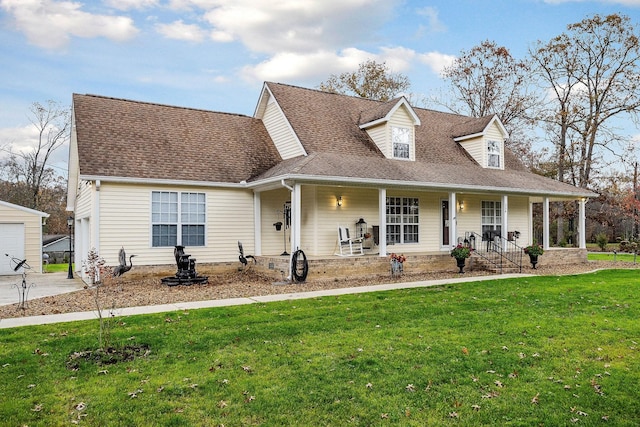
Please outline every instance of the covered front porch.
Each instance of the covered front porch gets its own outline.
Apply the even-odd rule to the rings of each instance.
[[[355,260],[361,256],[386,260],[390,253],[401,253],[407,256],[448,256],[452,247],[465,241],[471,235],[477,236],[477,246],[498,236],[522,248],[534,242],[534,203],[541,203],[543,207],[543,236],[540,242],[546,250],[551,248],[549,236],[551,224],[549,206],[551,202],[571,200],[578,205],[575,248],[586,249],[584,198],[515,193],[509,194],[474,191],[446,191],[442,189],[390,186],[382,188],[364,185],[354,186],[296,182],[288,183],[284,180],[267,188],[254,189],[255,222],[255,255],[277,260],[299,249],[303,250],[308,258],[328,260],[346,255],[350,263],[362,263]],[[347,228],[352,239],[362,239],[363,252],[341,251],[339,227]]]

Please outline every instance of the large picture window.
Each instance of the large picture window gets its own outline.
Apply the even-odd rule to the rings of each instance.
[[[418,243],[419,233],[419,200],[416,198],[400,197],[387,197],[386,202],[386,224],[387,244]]]
[[[482,201],[482,230],[483,236],[491,237],[494,235],[501,235],[502,217],[501,202],[497,201]]]
[[[410,138],[411,134],[409,128],[392,127],[393,157],[403,159],[410,159]]]
[[[206,205],[204,193],[174,192],[154,192],[152,194],[152,247],[174,246],[179,244],[185,246],[205,246]]]

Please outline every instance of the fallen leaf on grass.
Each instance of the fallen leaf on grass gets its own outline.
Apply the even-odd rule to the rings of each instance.
[[[458,418],[459,416],[457,412],[451,412],[450,414],[449,412],[449,417],[452,418]]]
[[[371,389],[372,389],[373,386],[372,383],[367,383],[366,386],[366,388]]]
[[[389,417],[388,413],[382,413],[381,415],[381,419],[389,419]]]
[[[81,411],[85,410],[86,408],[86,404],[83,402],[79,402],[75,407],[76,410]]]
[[[43,409],[43,405],[41,404],[37,404],[30,410],[34,412],[39,412]]]
[[[478,411],[482,408],[479,405],[475,404],[471,406],[474,411]]]
[[[217,405],[219,409],[220,408],[224,408],[227,407],[227,402],[223,400],[222,400],[220,401],[219,401]]]
[[[407,391],[414,392],[415,390],[415,386],[412,384],[408,384],[405,388]]]
[[[539,393],[538,393],[531,399],[531,403],[534,404],[539,404]]]

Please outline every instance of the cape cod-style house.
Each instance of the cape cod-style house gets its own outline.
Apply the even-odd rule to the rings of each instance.
[[[576,256],[585,258],[584,204],[595,193],[531,173],[504,144],[508,134],[497,116],[474,118],[413,107],[404,97],[382,102],[269,82],[262,88],[253,117],[90,95],[73,94],[73,119],[69,165],[68,208],[74,212],[77,267],[93,247],[111,264],[116,262],[121,247],[137,255],[137,264],[150,266],[174,264],[173,245],[184,245],[199,264],[238,262],[238,241],[242,241],[245,252],[272,263],[301,248],[309,258],[354,260],[365,257],[343,257],[364,253],[386,258],[390,252],[447,257],[452,246],[464,240],[480,247],[486,242],[524,246],[532,242],[532,204],[543,204],[545,248],[549,241],[549,202],[574,200],[579,206]],[[347,247],[345,228],[355,242]]]

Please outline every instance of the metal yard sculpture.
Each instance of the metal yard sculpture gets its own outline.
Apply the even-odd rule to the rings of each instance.
[[[123,247],[119,250],[119,266],[114,267],[112,273],[114,277],[118,277],[122,275],[128,271],[132,269],[132,258],[137,255],[129,255],[129,265],[127,265],[126,253]]]

